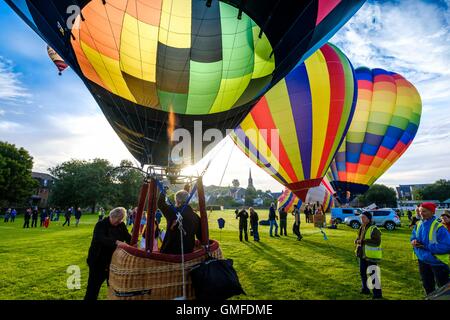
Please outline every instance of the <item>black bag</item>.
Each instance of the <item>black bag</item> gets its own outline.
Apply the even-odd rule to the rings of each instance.
[[[197,300],[208,301],[223,301],[235,295],[245,294],[240,283],[236,272],[233,266],[233,261],[230,259],[221,260],[212,258],[208,258],[206,261],[196,265],[191,269],[190,274],[196,297]]]

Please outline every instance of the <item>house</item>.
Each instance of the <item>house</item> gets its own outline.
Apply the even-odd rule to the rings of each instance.
[[[431,184],[413,184],[411,185],[400,185],[396,188],[397,196],[399,199],[406,200],[415,200],[414,197],[414,191],[419,189],[423,189]]]
[[[39,184],[37,188],[35,189],[34,193],[31,197],[31,204],[41,207],[46,207],[48,204],[48,200],[50,192],[51,186],[54,184],[55,178],[49,174],[36,172],[32,172],[32,178],[36,180]]]

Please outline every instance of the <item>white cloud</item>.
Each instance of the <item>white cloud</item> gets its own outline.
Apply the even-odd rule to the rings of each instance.
[[[18,131],[16,130],[22,127],[21,126],[19,123],[17,123],[9,121],[0,121],[0,133],[5,133],[7,132],[10,133]]]
[[[20,74],[15,72],[13,69],[11,61],[7,60],[0,56],[0,100],[13,101],[17,101],[18,99],[22,99],[30,97],[30,94],[29,94],[20,80]]]

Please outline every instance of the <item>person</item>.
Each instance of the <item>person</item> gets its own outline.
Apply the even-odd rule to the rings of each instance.
[[[278,215],[277,217],[275,209],[275,204],[273,203],[271,203],[271,205],[269,209],[269,219],[270,229],[269,234],[270,232],[270,237],[273,237],[272,231],[274,226],[275,226],[275,237],[279,237],[278,232],[278,225],[276,221],[278,219]]]
[[[330,226],[327,228],[332,229],[337,229],[337,224],[338,226],[337,220],[333,218],[331,218],[330,221]]]
[[[17,215],[17,212],[15,208],[13,208],[11,212],[11,218],[10,222],[15,222],[15,219]]]
[[[104,219],[105,213],[105,209],[104,211],[103,207],[101,207],[98,214],[98,221],[100,221]]]
[[[128,226],[132,224],[131,220],[132,222],[132,219],[133,211],[131,207],[130,206],[127,212],[127,221],[126,225]]]
[[[60,213],[61,212],[60,208],[57,208],[55,211],[55,221],[59,221]]]
[[[45,221],[47,216],[47,211],[45,208],[41,210],[40,217],[40,227],[43,227],[45,225]]]
[[[11,213],[11,208],[8,208],[5,213],[4,219],[4,223],[10,222],[9,221]]]
[[[314,215],[314,222],[316,227],[323,227],[324,225],[325,217],[323,211],[324,213],[323,207],[319,205]]]
[[[97,300],[100,289],[104,281],[108,280],[109,272],[109,268],[113,254],[117,246],[125,242],[130,244],[131,238],[126,226],[123,222],[126,218],[126,212],[125,208],[119,207],[112,210],[111,211],[108,218],[97,222],[94,228],[93,235],[87,258],[87,263],[89,267],[89,275],[86,293],[84,299],[87,300]]]
[[[447,230],[450,231],[450,211],[448,210],[444,210],[444,212],[441,216],[442,223]]]
[[[418,260],[418,265],[421,278],[424,289],[427,295],[434,291],[438,288],[443,286],[449,282],[449,266],[448,266],[450,250],[450,233],[442,224],[438,222],[435,216],[436,206],[433,202],[423,202],[419,208],[419,214],[422,220],[418,222],[413,230],[410,238],[414,253]]]
[[[420,222],[419,206],[417,206],[415,210],[415,214],[413,218],[412,216],[411,222],[409,226],[409,228],[414,228],[416,225],[419,220]]]
[[[76,227],[78,227],[79,223],[80,220],[82,215],[82,211],[80,207],[78,207],[75,211]]]
[[[412,214],[411,210],[409,210],[408,209],[407,214],[408,219],[411,223],[412,219]]]
[[[65,226],[67,222],[68,227],[69,225],[70,227],[70,223],[72,212],[72,208],[68,208],[65,214],[65,221],[63,225],[61,226]]]
[[[300,228],[301,221],[300,214],[300,209],[298,206],[298,204],[294,205],[294,210],[292,213],[292,214],[294,217],[293,229],[293,233],[297,236],[297,240],[300,241],[302,240],[303,236],[301,235]]]
[[[161,253],[174,254],[181,254],[182,252],[180,231],[177,219],[177,213],[183,209],[181,213],[182,219],[182,227],[184,231],[183,236],[183,252],[186,254],[193,252],[195,245],[195,237],[200,240],[201,238],[201,224],[200,217],[194,212],[192,208],[187,202],[190,194],[185,190],[180,190],[175,195],[176,207],[174,208],[166,203],[166,197],[165,190],[162,190],[158,199],[158,207],[161,211],[167,222],[167,229],[160,250]]]
[[[284,230],[284,235],[287,236],[287,212],[285,211],[285,207],[281,207],[279,210],[280,226],[280,235],[282,236]]]
[[[361,294],[370,294],[370,290],[368,286],[368,274],[373,275],[369,267],[375,267],[374,271],[375,271],[374,275],[376,279],[373,289],[373,298],[378,299],[382,298],[382,293],[380,279],[380,272],[377,263],[382,259],[381,236],[381,232],[372,222],[372,214],[365,210],[361,215],[361,226],[359,230],[357,239],[355,240],[356,248],[355,253],[360,262],[360,274],[362,285]]]
[[[308,223],[309,223],[309,207],[308,203],[305,207],[304,212],[305,218],[305,222]]]
[[[38,213],[39,215],[38,209],[39,208],[35,207],[34,208],[32,211],[32,222],[31,227],[37,227]]]
[[[250,222],[252,233],[253,233],[254,241],[260,241],[260,239],[258,229],[259,217],[257,213],[252,206],[249,208],[250,214]]]
[[[235,210],[236,218],[237,219],[239,219],[239,238],[242,243],[243,240],[242,234],[244,233],[245,241],[249,242],[248,237],[248,222],[249,214],[243,207],[241,211],[238,211],[238,209]]]
[[[31,208],[27,208],[24,216],[24,223],[23,228],[28,228],[30,227],[29,224],[32,214]]]

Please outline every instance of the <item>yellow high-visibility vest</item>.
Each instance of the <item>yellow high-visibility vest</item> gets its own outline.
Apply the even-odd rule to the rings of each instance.
[[[381,260],[382,258],[382,250],[381,241],[379,246],[374,246],[364,245],[364,251],[363,255],[367,258],[377,260]],[[371,239],[371,235],[374,230],[379,228],[377,228],[374,224],[367,229],[365,233],[364,240],[366,240]]]

